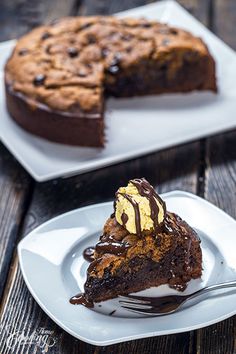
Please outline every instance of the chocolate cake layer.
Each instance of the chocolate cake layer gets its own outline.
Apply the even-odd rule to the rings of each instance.
[[[123,295],[138,291],[154,286],[158,286],[162,284],[168,284],[178,290],[185,290],[187,281],[201,277],[202,267],[202,255],[200,247],[200,241],[196,233],[189,225],[176,215],[172,213],[168,213],[161,231],[156,234],[147,233],[141,239],[136,235],[129,234],[125,228],[117,223],[114,217],[109,219],[104,228],[104,234],[101,238],[95,249],[95,259],[90,265],[88,269],[88,276],[85,286],[85,298],[90,302],[99,302],[123,294]]]
[[[47,106],[30,101],[26,97],[20,93],[12,92],[8,85],[6,87],[6,102],[8,110],[11,115],[18,124],[27,131],[31,133],[55,142],[72,145],[88,146],[88,140],[91,147],[100,147],[104,145],[104,132],[103,109],[99,112],[93,112],[87,113],[80,111],[74,113],[66,112],[61,112],[52,110]]]
[[[196,37],[185,31],[152,21],[147,21],[143,19],[121,19],[110,16],[106,17],[74,17],[62,19],[53,24],[36,28],[28,34],[19,39],[14,50],[5,67],[5,80],[7,100],[7,107],[13,119],[27,131],[53,141],[68,144],[86,146],[104,146],[104,97],[111,96],[122,97],[177,92],[187,92],[195,90],[211,90],[216,92],[215,63],[206,46],[201,39]]]

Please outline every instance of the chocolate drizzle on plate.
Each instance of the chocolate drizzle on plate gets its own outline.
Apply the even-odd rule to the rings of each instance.
[[[95,258],[94,257],[95,248],[93,247],[87,247],[83,252],[83,256],[85,260],[89,262],[93,262]]]
[[[94,306],[94,304],[86,299],[85,294],[81,293],[80,293],[76,295],[72,297],[71,296],[70,302],[71,304],[76,305],[82,305],[88,308],[93,308]]]

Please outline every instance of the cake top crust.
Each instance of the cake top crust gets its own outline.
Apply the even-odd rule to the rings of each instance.
[[[108,268],[111,273],[115,272],[122,262],[127,262],[131,259],[137,257],[147,257],[158,263],[170,250],[176,249],[177,245],[185,244],[189,245],[193,242],[200,242],[197,233],[184,221],[177,215],[171,212],[167,212],[162,228],[159,232],[145,231],[141,238],[136,234],[131,234],[121,225],[117,222],[114,216],[108,219],[104,226],[103,234],[95,247],[94,261],[90,265],[87,272],[92,276],[101,277],[104,275],[104,271]]]
[[[194,60],[196,53],[204,56],[209,54],[207,48],[201,39],[196,37],[185,31],[156,22],[143,19],[122,19],[110,16],[94,17],[72,17],[64,18],[51,24],[39,27],[19,39],[13,52],[6,65],[5,73],[6,83],[14,92],[18,92],[26,96],[29,100],[39,102],[54,110],[60,111],[75,112],[82,110],[86,112],[100,111],[102,107],[102,97],[106,84],[112,83],[118,73],[122,70],[126,70],[140,62],[147,60],[159,60],[160,66],[167,61],[171,51],[175,50],[182,57],[183,53],[190,51],[191,55],[186,60]],[[174,73],[178,65],[178,55],[170,71]]]

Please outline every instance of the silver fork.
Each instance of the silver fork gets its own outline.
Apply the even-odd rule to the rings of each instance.
[[[135,313],[151,316],[160,316],[170,314],[175,312],[181,308],[187,301],[197,298],[206,293],[217,290],[221,289],[226,288],[236,287],[236,281],[232,281],[230,282],[222,283],[206,287],[188,295],[173,295],[161,297],[147,297],[134,295],[130,295],[124,296],[120,295],[118,296],[122,299],[118,301],[123,309],[124,308]]]

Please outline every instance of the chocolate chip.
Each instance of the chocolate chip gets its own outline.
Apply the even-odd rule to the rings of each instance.
[[[122,57],[120,53],[116,53],[113,58],[110,64],[110,65],[107,70],[109,73],[113,74],[117,73],[120,69],[119,65],[121,58]]]
[[[39,74],[35,76],[33,82],[33,83],[35,86],[39,86],[43,85],[46,78],[44,74]]]
[[[90,63],[85,63],[85,66],[90,69],[92,68],[92,64]]]
[[[87,37],[88,44],[92,44],[96,43],[96,39],[94,35],[92,34],[88,34]]]
[[[113,66],[119,64],[122,56],[121,53],[116,53],[114,56],[110,65]]]
[[[177,35],[178,33],[178,31],[172,28],[171,27],[170,32],[172,35]]]
[[[101,50],[101,54],[103,58],[107,57],[109,53],[109,50],[106,48],[104,48]]]
[[[83,30],[87,28],[91,27],[92,23],[86,23],[82,25],[79,29],[79,30]]]
[[[108,70],[111,74],[114,74],[118,72],[119,70],[119,66],[115,65],[113,65],[109,67]]]
[[[162,41],[162,45],[165,46],[169,45],[170,41],[170,39],[166,38],[165,37]]]
[[[151,26],[151,24],[149,23],[144,23],[140,25],[145,28],[150,28]]]
[[[51,33],[47,32],[44,32],[41,37],[41,40],[45,40],[52,36]]]
[[[73,47],[69,47],[67,50],[68,55],[72,58],[73,58],[78,56],[78,52],[77,48]]]
[[[131,47],[127,47],[126,50],[127,53],[130,53],[131,52],[133,48]]]
[[[29,53],[27,52],[29,52],[27,48],[21,48],[18,53],[19,56],[23,56],[27,54]]]

